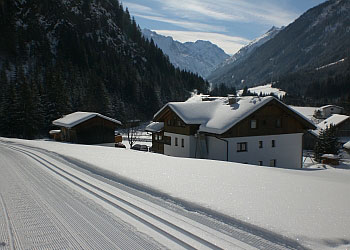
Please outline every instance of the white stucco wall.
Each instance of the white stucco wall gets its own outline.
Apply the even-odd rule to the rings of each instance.
[[[232,162],[248,163],[249,164],[259,165],[259,161],[262,161],[264,166],[270,166],[270,160],[276,159],[276,167],[289,168],[301,168],[302,164],[302,133],[298,133],[296,134],[275,135],[269,136],[255,136],[249,137],[227,138],[228,144],[228,160]],[[207,155],[203,156],[199,151],[198,137],[175,134],[166,132],[165,135],[171,137],[171,145],[164,145],[164,154],[172,156],[180,157],[203,158],[227,161],[227,143],[214,137],[208,136],[205,139],[207,150]],[[247,142],[247,152],[237,152],[237,143],[241,142]],[[259,141],[263,141],[263,148],[259,148]],[[175,138],[178,138],[178,146],[175,146]],[[184,139],[184,147],[181,147],[181,139]],[[275,147],[272,147],[272,140],[275,140]],[[197,153],[195,152],[197,148]]]
[[[264,166],[269,166],[272,159],[276,159],[276,167],[291,168],[301,168],[302,160],[302,132],[297,134],[289,134],[281,135],[249,137],[227,138],[229,154],[229,161],[259,165],[259,161],[262,161]],[[226,143],[214,137],[207,137],[208,147],[208,159],[226,160]],[[241,142],[247,142],[247,152],[237,152],[237,143]],[[259,141],[263,141],[263,148],[259,148]],[[275,140],[275,147],[271,146],[273,140]]]
[[[165,132],[164,135],[167,136],[171,137],[171,145],[164,145],[164,154],[167,155],[181,157],[190,157],[194,158],[195,157],[195,153],[196,143],[194,136],[189,136],[177,134],[169,133]],[[175,138],[178,138],[178,146],[175,146]],[[181,146],[181,140],[184,139],[184,147]]]

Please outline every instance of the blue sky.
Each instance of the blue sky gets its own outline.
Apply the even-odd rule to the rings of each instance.
[[[273,26],[281,27],[286,26],[292,22],[303,13],[309,9],[321,3],[325,2],[325,0],[127,0],[122,2],[124,7],[128,8],[131,15],[134,16],[141,28],[147,28],[155,31],[160,34],[170,36],[182,42],[201,40],[208,40],[216,44],[230,54],[237,52],[243,46],[266,32]]]

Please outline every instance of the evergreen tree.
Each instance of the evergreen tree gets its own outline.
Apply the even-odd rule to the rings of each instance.
[[[140,29],[135,20],[118,0],[111,1],[99,0],[93,8],[90,0],[72,1],[65,5],[58,1],[22,1],[0,0],[0,28],[3,32],[0,38],[0,55],[2,62],[0,66],[0,89],[0,112],[1,124],[0,133],[4,135],[31,138],[39,134],[46,134],[52,126],[52,121],[70,112],[79,110],[94,111],[108,115],[124,115],[133,109],[136,115],[145,119],[150,119],[155,111],[169,101],[184,101],[195,88],[202,93],[207,93],[209,84],[197,75],[177,69],[154,43],[147,40],[142,36]],[[8,82],[2,81],[5,70],[10,72]],[[80,13],[71,14],[72,7],[77,7]],[[25,26],[18,25],[18,20],[24,21]],[[25,71],[21,66],[26,64]]]
[[[23,125],[23,113],[21,105],[20,99],[17,93],[18,92],[16,86],[12,83],[7,90],[7,92],[5,95],[6,101],[4,106],[4,110],[2,123],[4,128],[3,133],[4,136],[13,137],[22,137]]]
[[[331,124],[329,128],[328,126],[325,130],[321,130],[317,139],[314,150],[314,156],[316,161],[320,162],[322,154],[338,154],[339,150],[338,138],[336,136],[336,127]]]
[[[103,81],[97,75],[93,74],[90,77],[87,88],[85,99],[86,107],[86,111],[92,111],[106,115],[110,115],[113,113],[112,110],[112,105],[106,88]]]

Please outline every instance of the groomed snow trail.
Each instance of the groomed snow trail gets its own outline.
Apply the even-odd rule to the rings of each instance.
[[[6,213],[4,217],[8,216],[10,226],[6,226],[7,235],[1,234],[1,241],[5,243],[4,249],[11,249],[11,244],[16,249],[137,249],[160,249],[164,247],[150,238],[137,232],[134,228],[111,214],[102,207],[81,195],[39,167],[38,164],[18,152],[1,147],[0,156],[0,188],[3,202],[6,206]]]
[[[225,224],[199,213],[190,212],[144,193],[130,188],[78,170],[72,163],[43,151],[18,145],[0,143],[0,195],[4,216],[0,213],[0,230],[8,232],[0,234],[0,249],[12,249],[11,246],[17,249],[38,248],[49,249],[156,249],[168,247],[174,249],[300,249],[304,247],[285,239],[280,239],[275,235],[269,235],[262,231],[258,233],[244,228]],[[5,247],[1,246],[2,241]]]

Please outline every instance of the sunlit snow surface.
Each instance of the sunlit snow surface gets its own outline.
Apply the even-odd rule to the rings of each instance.
[[[130,183],[156,190],[170,197],[176,201],[186,201],[194,207],[199,206],[210,209],[298,240],[305,246],[315,249],[335,248],[343,249],[350,248],[350,170],[344,169],[321,169],[297,170],[272,168],[210,160],[191,159],[171,157],[158,154],[98,146],[78,145],[48,141],[30,141],[15,139],[0,138],[4,141],[11,141],[17,144],[23,144],[40,148],[84,161],[96,167],[102,173],[109,172]]]
[[[260,93],[264,95],[268,95],[271,94],[271,93],[280,98],[284,96],[285,96],[286,92],[281,90],[277,88],[272,87],[272,84],[266,84],[268,85],[264,85],[250,88],[248,90],[252,93],[259,95]],[[240,90],[237,92],[240,96],[243,92],[243,90]]]

